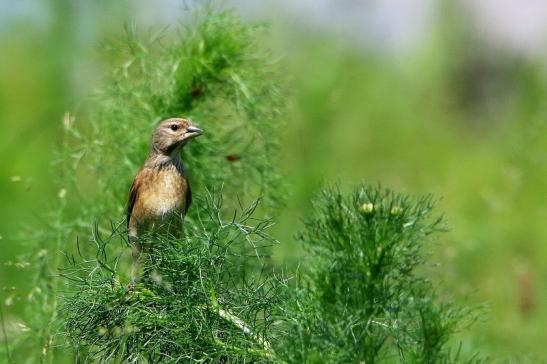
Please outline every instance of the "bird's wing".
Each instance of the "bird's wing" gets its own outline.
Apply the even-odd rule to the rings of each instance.
[[[129,193],[127,207],[127,224],[129,229],[129,224],[131,216],[135,203],[137,199],[138,191],[142,180],[141,175],[141,171],[143,170],[140,170],[135,177],[131,186]]]
[[[192,201],[192,196],[190,184],[188,178],[186,178],[187,187],[186,196],[185,209],[184,214],[186,215]]]

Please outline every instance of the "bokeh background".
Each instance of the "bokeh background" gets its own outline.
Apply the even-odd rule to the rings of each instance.
[[[495,359],[520,361],[524,357],[546,358],[547,320],[547,2],[540,0],[309,0],[264,2],[244,0],[223,2],[238,9],[243,17],[269,23],[272,44],[290,84],[280,167],[288,183],[288,203],[274,232],[283,243],[275,255],[280,265],[297,260],[301,252],[292,239],[300,224],[299,218],[311,210],[310,199],[323,182],[337,181],[344,185],[363,181],[387,186],[413,194],[431,193],[440,198],[439,209],[444,212],[451,228],[432,249],[433,276],[455,300],[486,304],[485,318],[465,334],[466,345]],[[14,302],[13,296],[28,291],[27,272],[13,263],[25,248],[17,239],[20,230],[39,225],[43,213],[59,193],[50,168],[61,131],[64,111],[78,109],[78,105],[101,81],[101,74],[109,65],[108,55],[99,51],[101,40],[123,37],[125,26],[136,24],[140,28],[175,25],[184,15],[184,2],[172,0],[155,1],[0,0],[0,297],[9,322],[24,310],[24,300]]]

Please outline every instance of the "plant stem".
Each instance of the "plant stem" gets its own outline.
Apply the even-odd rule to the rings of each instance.
[[[261,344],[263,348],[269,352],[273,351],[272,350],[270,343],[266,340],[253,333],[251,329],[247,326],[245,322],[233,314],[220,308],[219,308],[218,312],[221,317],[228,321],[229,321],[239,328],[246,334],[257,340]]]

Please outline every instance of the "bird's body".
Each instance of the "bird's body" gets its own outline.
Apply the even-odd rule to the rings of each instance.
[[[127,222],[129,241],[134,244],[134,257],[137,262],[143,249],[138,237],[145,232],[167,226],[170,232],[177,231],[181,228],[182,217],[186,214],[191,202],[191,192],[189,183],[180,154],[181,148],[192,138],[201,135],[202,131],[192,125],[192,121],[185,119],[173,118],[162,121],[156,128],[152,140],[150,153],[142,168],[138,172],[135,177],[130,190],[127,208]]]
[[[136,175],[130,193],[130,202],[128,212],[128,230],[129,236],[138,236],[144,231],[148,231],[161,224],[174,223],[186,214],[191,202],[191,192],[190,185],[185,173],[181,158],[177,156],[164,160],[155,156],[150,157]]]

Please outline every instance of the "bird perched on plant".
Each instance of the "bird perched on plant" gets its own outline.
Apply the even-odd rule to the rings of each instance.
[[[143,248],[136,238],[145,231],[149,231],[157,227],[171,224],[175,225],[187,212],[191,202],[191,189],[180,154],[181,148],[185,146],[188,141],[202,134],[202,130],[193,125],[191,120],[180,118],[170,118],[159,123],[156,128],[152,137],[150,153],[143,166],[136,175],[130,189],[127,207],[127,222],[129,241],[135,243],[134,258],[138,258]]]

